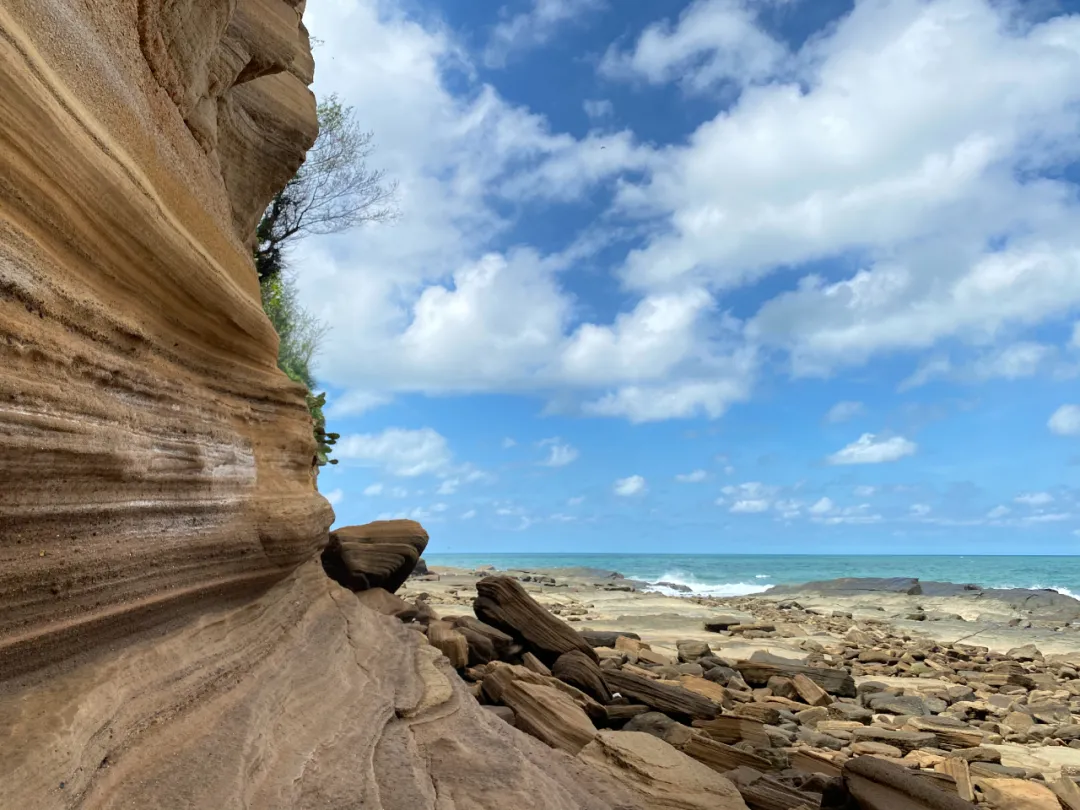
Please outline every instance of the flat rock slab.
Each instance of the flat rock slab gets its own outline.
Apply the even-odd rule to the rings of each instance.
[[[1061,806],[1057,796],[1051,789],[1034,781],[1004,778],[1000,779],[977,778],[975,783],[989,804],[996,810],[1060,810]]]
[[[655,810],[749,810],[739,792],[729,780],[663,741],[646,733],[629,731],[602,731],[579,753],[578,758],[644,797],[646,806]]]
[[[776,585],[764,592],[766,596],[782,595],[790,595],[809,592],[836,595],[856,595],[870,593],[888,593],[910,595],[918,595],[923,592],[918,578],[839,578],[830,580],[808,582],[800,585]]]

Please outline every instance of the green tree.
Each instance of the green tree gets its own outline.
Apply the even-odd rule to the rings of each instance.
[[[303,165],[267,208],[256,230],[257,242],[253,257],[260,282],[263,307],[279,336],[278,365],[289,377],[307,388],[307,403],[317,444],[316,466],[338,463],[328,457],[339,435],[326,432],[324,410],[326,392],[315,394],[316,381],[311,367],[328,327],[300,304],[295,280],[287,260],[287,249],[306,236],[343,232],[365,223],[388,222],[396,218],[396,183],[386,181],[385,172],[367,167],[367,158],[374,152],[373,133],[359,129],[351,107],[343,106],[335,95],[317,104],[320,132]]]
[[[285,265],[285,254],[289,247],[307,236],[342,232],[366,223],[390,222],[398,216],[396,205],[397,183],[388,181],[383,170],[370,168],[366,162],[375,150],[372,132],[362,130],[356,122],[352,108],[342,105],[335,94],[318,104],[319,135],[300,169],[268,206],[257,228],[256,268],[261,281],[279,274]]]

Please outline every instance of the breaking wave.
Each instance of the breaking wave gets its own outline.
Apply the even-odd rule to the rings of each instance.
[[[688,574],[678,571],[670,571],[649,582],[647,591],[672,596],[740,596],[761,593],[767,590],[771,585],[758,582],[740,582],[718,583],[703,582]],[[769,576],[760,574],[756,579]],[[682,587],[669,587],[673,585]]]

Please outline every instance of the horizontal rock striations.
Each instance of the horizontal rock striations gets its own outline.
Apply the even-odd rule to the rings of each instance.
[[[302,391],[276,369],[276,335],[262,312],[247,241],[254,217],[300,163],[316,132],[313,98],[305,85],[310,55],[296,9],[281,0],[243,0],[239,4],[9,0],[0,7],[0,450],[0,679],[16,676],[196,608],[250,597],[284,577],[324,545],[332,509],[314,490],[311,463],[315,448]],[[246,20],[274,21],[276,36],[242,37]],[[228,180],[237,171],[249,178],[243,183]]]

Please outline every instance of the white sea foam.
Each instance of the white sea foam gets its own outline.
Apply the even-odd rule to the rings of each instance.
[[[1062,586],[1037,584],[1033,585],[1017,585],[1007,584],[993,587],[1008,589],[1018,588],[1030,590],[1054,590],[1061,594],[1075,599],[1080,600],[1080,594]]]
[[[759,574],[754,576],[757,579],[766,579],[770,577],[770,575],[768,574]]]
[[[680,571],[669,571],[652,581],[645,590],[670,596],[717,596],[740,596],[761,593],[767,590],[771,585],[760,583],[741,582],[715,583],[703,582],[692,576]],[[688,592],[657,583],[668,583],[689,588]]]

